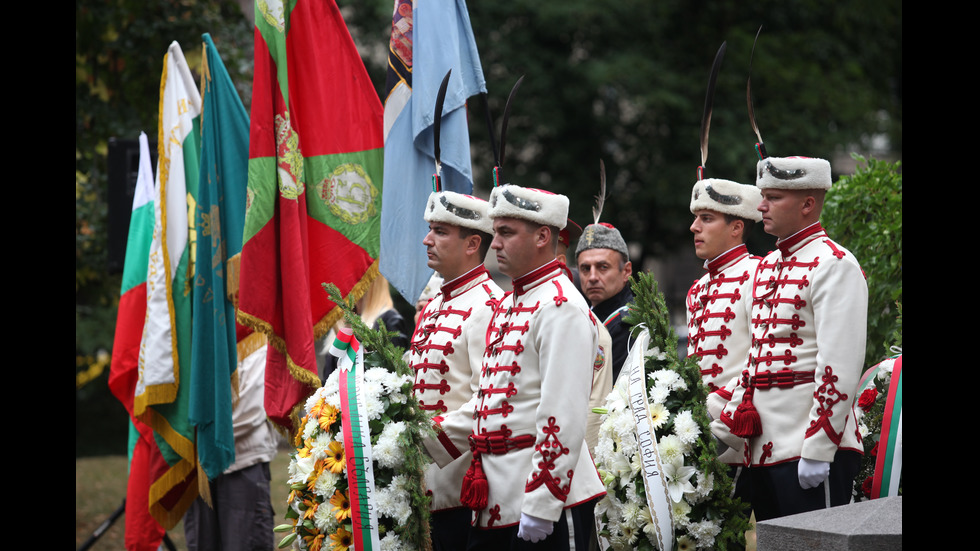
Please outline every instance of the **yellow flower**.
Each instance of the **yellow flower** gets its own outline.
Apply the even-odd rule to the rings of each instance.
[[[335,493],[331,498],[329,502],[333,507],[337,521],[340,522],[350,517],[351,513],[351,505],[347,495],[335,489]]]
[[[319,534],[314,537],[308,536],[304,536],[304,540],[306,541],[308,551],[320,551],[322,545],[325,538],[325,534]]]
[[[326,465],[334,474],[342,472],[345,468],[345,458],[343,445],[339,442],[334,441],[329,444],[326,460]]]
[[[318,421],[321,429],[324,431],[328,431],[330,426],[337,420],[337,410],[331,405],[324,403],[322,407],[319,411]]]
[[[333,544],[332,551],[348,551],[353,542],[353,537],[351,533],[347,531],[342,526],[338,528],[337,532],[331,535],[331,539],[333,540]]]

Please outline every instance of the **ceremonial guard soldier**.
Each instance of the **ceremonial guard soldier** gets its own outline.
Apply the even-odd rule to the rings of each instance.
[[[757,184],[764,196],[759,206],[765,231],[777,237],[777,248],[760,262],[753,278],[751,326],[753,333],[748,363],[720,417],[711,424],[714,434],[734,447],[744,446],[744,464],[749,467],[751,501],[758,521],[848,503],[862,448],[855,421],[853,404],[865,353],[867,286],[861,267],[851,252],[829,238],[818,222],[825,194],[832,184],[829,161],[811,158],[763,158],[757,166]]]
[[[604,488],[585,443],[586,421],[597,341],[596,323],[584,301],[555,258],[558,233],[567,220],[568,198],[544,191],[509,185],[493,188],[489,213],[494,222],[495,237],[492,244],[501,272],[513,278],[514,290],[499,303],[489,325],[476,409],[469,442],[474,458],[463,482],[462,502],[476,511],[469,549],[500,549],[537,542],[559,549],[587,545],[595,501],[604,494]]]
[[[424,216],[430,229],[423,242],[427,249],[428,266],[436,270],[444,279],[440,292],[423,309],[411,341],[409,363],[416,373],[414,391],[421,408],[434,413],[440,438],[427,443],[429,453],[443,462],[445,466],[430,465],[426,472],[426,484],[432,496],[432,536],[435,549],[455,550],[465,548],[471,513],[459,500],[462,479],[470,463],[471,454],[467,446],[457,447],[445,437],[442,428],[467,432],[472,428],[474,399],[478,391],[487,327],[496,302],[502,298],[503,292],[493,281],[483,263],[492,238],[492,223],[488,215],[488,203],[482,199],[449,191],[441,191],[430,194]]]
[[[752,280],[760,258],[749,254],[744,241],[753,224],[762,220],[757,208],[762,199],[758,187],[720,179],[705,179],[697,182],[692,191],[690,210],[695,217],[690,229],[694,235],[695,254],[702,259],[707,273],[694,283],[687,294],[688,354],[698,357],[703,381],[711,393],[721,393],[722,398],[715,400],[709,397],[709,404],[716,402],[718,409],[712,413],[716,416],[731,397],[723,388],[745,368],[751,339],[750,319],[752,302]]]

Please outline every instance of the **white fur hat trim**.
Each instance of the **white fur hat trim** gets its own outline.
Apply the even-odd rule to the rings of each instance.
[[[755,186],[740,184],[734,181],[719,179],[704,179],[696,183],[692,191],[690,210],[693,214],[700,210],[710,210],[757,222],[762,220],[762,215],[757,209],[762,200],[761,190]]]
[[[787,157],[783,158],[769,157],[757,162],[757,178],[756,185],[761,189],[775,189],[826,190],[830,189],[832,184],[831,167],[829,161],[817,158],[799,157]]]
[[[509,217],[522,219],[545,225],[557,227],[559,230],[564,228],[567,222],[569,200],[566,196],[532,188],[526,188],[509,184],[502,186],[495,187],[491,193],[489,201],[490,205],[489,214],[491,218]]]
[[[424,218],[426,222],[439,222],[464,227],[493,235],[492,221],[488,214],[488,202],[479,198],[450,191],[431,192],[425,209]]]

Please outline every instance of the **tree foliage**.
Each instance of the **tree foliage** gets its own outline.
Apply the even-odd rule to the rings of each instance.
[[[508,182],[561,192],[571,197],[571,218],[590,223],[593,197],[598,192],[599,158],[605,161],[609,188],[603,220],[619,226],[628,240],[642,244],[642,256],[659,255],[690,246],[688,200],[700,159],[698,135],[709,69],[719,44],[727,40],[727,52],[717,83],[707,169],[710,176],[753,182],[756,159],[753,134],[748,121],[745,88],[753,39],[760,25],[764,26],[751,68],[756,114],[770,153],[775,156],[803,155],[826,158],[845,151],[871,152],[873,140],[888,136],[892,151],[901,154],[902,4],[896,0],[852,0],[832,6],[812,0],[748,4],[675,0],[563,1],[516,0],[467,3],[487,82],[490,109],[498,129],[509,90],[521,75],[526,75],[510,113],[504,174]],[[387,39],[391,0],[359,1],[343,0],[347,20],[360,47]],[[470,130],[477,195],[488,195],[492,157],[481,100],[470,100]],[[381,56],[365,59],[380,92],[387,61]]]
[[[867,279],[869,293],[867,348],[865,366],[872,366],[891,354],[887,347],[897,341],[901,345],[900,321],[899,317],[903,286],[902,237],[902,175],[900,162],[892,163],[855,156],[859,163],[858,171],[853,175],[840,178],[828,192],[821,220],[828,234],[851,251],[860,263]]]

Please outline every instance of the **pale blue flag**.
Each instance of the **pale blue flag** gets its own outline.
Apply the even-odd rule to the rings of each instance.
[[[385,158],[381,226],[380,271],[408,302],[415,303],[432,273],[422,241],[428,230],[422,214],[432,188],[432,175],[435,171],[433,132],[434,107],[439,87],[447,71],[452,70],[444,105],[441,128],[442,189],[472,194],[473,184],[465,103],[467,98],[487,90],[484,77],[464,0],[426,1],[420,6],[409,0],[397,0],[394,10],[385,103]]]

